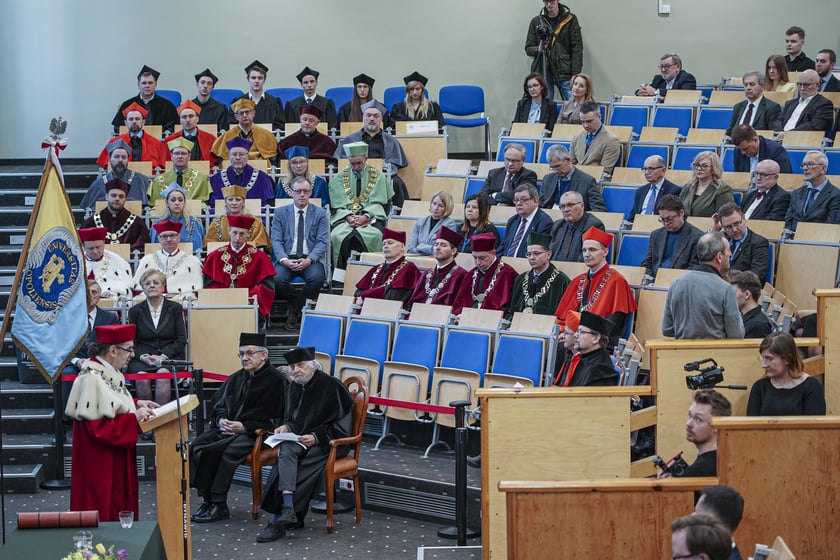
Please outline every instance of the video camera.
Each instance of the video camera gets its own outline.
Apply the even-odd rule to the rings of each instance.
[[[654,465],[662,470],[663,473],[668,473],[675,477],[679,477],[684,476],[685,471],[689,465],[682,457],[683,451],[680,451],[673,457],[666,462],[658,455],[654,456],[653,461]]]
[[[535,30],[538,38],[541,40],[539,41],[547,42],[551,38],[553,31],[550,26],[545,23],[541,18],[538,22]]]
[[[724,380],[723,372],[724,368],[718,365],[716,361],[711,358],[688,363],[684,365],[684,372],[700,371],[696,374],[686,376],[686,382],[687,388],[693,390],[713,388]]]

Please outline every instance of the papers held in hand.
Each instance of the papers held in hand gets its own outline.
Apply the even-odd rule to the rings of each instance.
[[[306,446],[299,441],[301,436],[293,433],[275,433],[265,439],[264,444],[268,446],[273,448],[280,444],[281,442],[286,441],[291,441],[299,444],[301,447],[306,448]]]

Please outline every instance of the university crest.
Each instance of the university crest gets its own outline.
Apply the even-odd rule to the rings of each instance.
[[[85,281],[83,263],[83,256],[79,247],[73,243],[69,243],[71,232],[62,226],[50,230],[40,239],[30,252],[22,274],[18,298],[21,306],[34,322],[53,324],[59,312]]]

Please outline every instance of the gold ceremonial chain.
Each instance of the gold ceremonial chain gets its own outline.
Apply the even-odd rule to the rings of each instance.
[[[134,213],[129,213],[129,218],[127,218],[123,226],[119,228],[117,232],[114,233],[108,232],[106,236],[111,244],[120,243],[119,238],[127,233],[137,217]],[[105,227],[102,222],[101,215],[102,214],[98,213],[94,215],[94,222],[97,227]]]
[[[588,275],[584,275],[579,282],[579,284],[576,296],[579,306],[580,311],[587,311],[594,306],[600,295],[613,270],[608,268],[601,281],[587,303],[582,305],[584,286]]]
[[[523,312],[529,313],[533,313],[533,308],[536,304],[549,290],[553,282],[559,275],[558,271],[555,267],[545,284],[537,294],[532,298],[529,293],[528,287],[529,283],[527,274],[524,276],[522,284],[523,293],[526,307]]]
[[[441,282],[439,282],[435,288],[431,289],[430,284],[435,269],[431,269],[426,272],[425,287],[425,292],[428,296],[425,302],[426,304],[432,303],[433,298],[442,291],[443,288],[454,272],[457,267],[457,263],[450,268],[450,269],[444,277]]]
[[[368,166],[370,173],[369,181],[366,188],[364,190],[359,196],[354,196],[350,188],[350,183],[349,179],[350,171],[349,167],[344,169],[341,173],[341,182],[346,195],[352,203],[351,211],[355,214],[359,212],[362,208],[362,202],[368,198],[374,189],[376,181],[378,177],[378,173],[375,168]]]
[[[381,286],[389,286],[394,279],[397,274],[406,266],[408,261],[404,260],[393,272],[385,281]],[[372,287],[377,287],[376,280],[380,272],[383,270],[387,263],[384,263],[377,266],[371,278],[371,283]]]
[[[494,272],[488,287],[487,287],[483,293],[479,294],[475,294],[477,283],[477,279],[480,271],[477,268],[473,273],[471,290],[471,294],[473,301],[482,304],[487,295],[492,291],[498,276],[503,266],[503,263],[499,263]]]
[[[259,175],[259,170],[252,168],[253,172],[251,177],[247,184],[243,187],[247,190],[251,189],[255,183]],[[235,186],[231,184],[226,171],[233,169],[232,166],[228,169],[221,173],[222,177],[223,183],[226,187]]]
[[[247,246],[240,265],[236,267],[236,271],[234,274],[231,262],[231,254],[228,250],[228,246],[226,246],[222,249],[221,260],[224,264],[223,268],[223,272],[229,275],[231,280],[231,287],[236,287],[236,279],[247,271],[247,265],[250,264],[252,260],[251,255],[258,250],[252,246]]]

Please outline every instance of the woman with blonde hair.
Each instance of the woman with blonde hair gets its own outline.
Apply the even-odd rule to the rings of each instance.
[[[454,203],[451,194],[440,189],[433,196],[429,206],[429,215],[421,218],[416,222],[408,243],[407,252],[411,254],[433,255],[435,241],[440,227],[446,227],[453,230],[458,230],[458,224],[450,217],[454,207]]]
[[[186,203],[187,193],[185,189],[174,182],[162,192],[161,196],[165,202],[165,207],[162,217],[155,223],[162,222],[167,220],[183,224],[180,233],[180,242],[191,242],[193,246],[193,252],[197,253],[201,251],[205,234],[204,226],[198,218],[189,214]],[[156,229],[150,228],[150,238],[152,243],[160,243],[159,235]]]
[[[564,102],[559,111],[559,122],[563,124],[580,124],[580,106],[587,101],[596,101],[592,79],[588,74],[583,73],[579,73],[572,76],[570,80],[572,98]]]
[[[444,119],[439,105],[425,97],[425,89],[428,79],[415,70],[412,74],[404,77],[406,88],[406,96],[404,101],[396,103],[390,110],[389,120],[390,126],[399,121],[437,121],[439,127],[444,127]]]
[[[697,154],[692,163],[692,179],[682,187],[679,197],[683,202],[686,217],[690,216],[711,217],[723,204],[734,201],[732,188],[722,180],[723,173],[721,161],[717,153],[710,151],[704,151]]]

